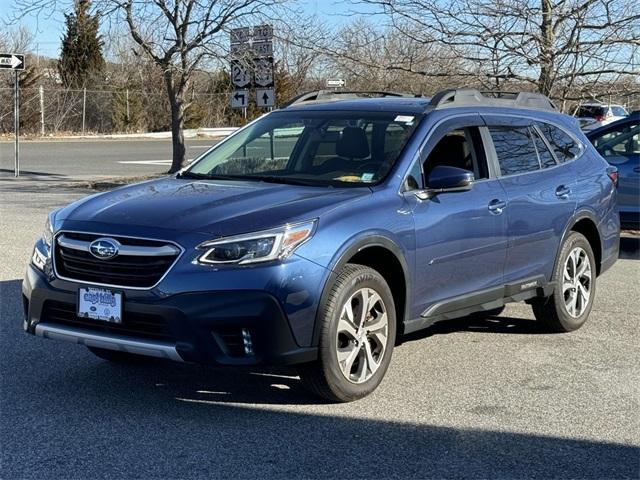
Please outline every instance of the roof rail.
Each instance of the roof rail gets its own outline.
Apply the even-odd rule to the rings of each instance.
[[[429,106],[434,109],[449,107],[472,106],[506,106],[547,110],[557,110],[552,101],[546,96],[540,93],[526,92],[510,92],[500,91],[480,92],[479,90],[466,88],[464,89],[453,89],[441,91],[432,97]]]
[[[281,106],[281,108],[286,108],[293,105],[309,101],[329,101],[343,99],[368,98],[397,97],[408,97],[415,98],[422,97],[422,95],[409,94],[405,93],[380,91],[345,91],[323,90],[317,90],[304,93],[293,98]]]

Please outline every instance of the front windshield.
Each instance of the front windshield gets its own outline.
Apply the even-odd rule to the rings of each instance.
[[[353,186],[377,184],[388,174],[421,119],[416,115],[379,112],[276,112],[261,118],[207,153],[182,175],[189,177],[225,179],[240,179],[309,185]]]

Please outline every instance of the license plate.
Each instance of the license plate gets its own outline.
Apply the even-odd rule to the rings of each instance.
[[[122,293],[100,288],[93,288],[80,288],[78,294],[78,316],[82,318],[87,318],[114,323],[122,323]]]

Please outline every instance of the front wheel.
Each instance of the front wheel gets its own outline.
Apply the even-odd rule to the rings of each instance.
[[[596,262],[591,246],[586,238],[578,232],[571,232],[563,243],[553,275],[554,290],[552,296],[536,299],[532,303],[533,312],[536,319],[552,332],[567,332],[579,329],[586,321],[591,311],[596,289]]]
[[[314,393],[330,401],[347,402],[359,399],[367,395],[377,388],[385,374],[390,362],[396,334],[396,318],[393,296],[385,280],[377,271],[362,265],[348,264],[339,275],[331,291],[320,320],[319,359],[315,362],[299,366],[299,373],[303,384]]]

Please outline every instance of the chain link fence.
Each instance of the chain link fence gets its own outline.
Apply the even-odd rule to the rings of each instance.
[[[110,90],[89,90],[57,89],[40,86],[33,88],[24,88],[20,90],[20,126],[22,134],[33,135],[92,134],[134,133],[164,131],[170,130],[170,109],[166,93],[124,89]],[[203,93],[191,92],[188,99],[190,103],[186,116],[186,128],[211,127],[229,127],[229,120],[232,116],[228,94],[224,93]],[[0,133],[6,134],[13,132],[13,97],[14,93],[12,88],[0,88]]]

